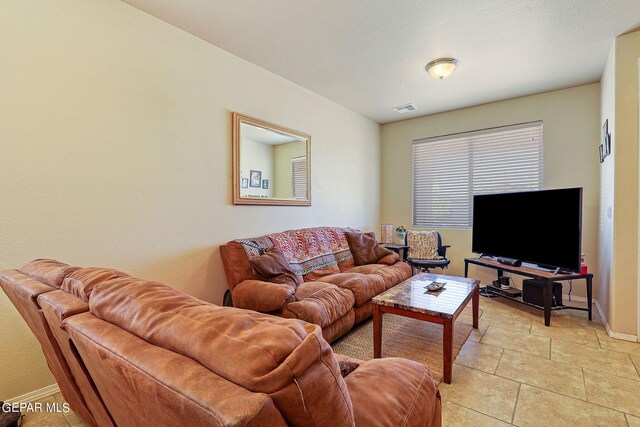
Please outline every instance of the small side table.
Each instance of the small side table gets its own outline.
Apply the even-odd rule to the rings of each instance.
[[[380,243],[382,246],[399,254],[404,262],[405,261],[406,261],[408,253],[410,246],[404,245],[399,245],[391,243]],[[402,250],[402,254],[400,253]]]

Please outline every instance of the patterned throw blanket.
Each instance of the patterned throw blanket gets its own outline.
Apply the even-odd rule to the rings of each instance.
[[[299,275],[304,275],[323,267],[336,264],[352,257],[344,232],[349,231],[358,231],[348,228],[326,227],[311,228],[285,231],[268,235],[274,246],[283,252],[293,271]]]
[[[259,255],[261,250],[265,250],[273,246],[271,239],[267,236],[260,236],[262,237],[243,239],[234,240],[242,244],[249,259]]]

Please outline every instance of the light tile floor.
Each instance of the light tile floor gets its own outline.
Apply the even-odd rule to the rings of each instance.
[[[594,310],[594,322],[588,322],[586,312],[567,310],[553,312],[551,327],[544,327],[541,311],[501,299],[480,298],[480,306],[483,312],[478,331],[474,330],[455,361],[452,385],[440,384],[443,403],[443,426],[564,426],[571,425],[594,426],[621,426],[640,427],[640,344],[621,341],[608,337]],[[52,413],[27,414],[24,420],[24,427],[50,426],[54,427],[79,426],[84,424],[71,412],[66,414]],[[62,401],[62,397],[58,394],[43,400],[47,402]],[[460,317],[464,321],[471,322],[469,310]]]
[[[572,425],[595,426],[640,426],[640,344],[616,340],[608,337],[594,309],[594,321],[589,322],[586,312],[567,310],[553,312],[551,326],[546,328],[543,323],[542,311],[499,298],[481,298],[480,306],[483,311],[479,331],[474,331],[456,359],[454,365],[453,381],[451,385],[442,383],[440,387],[443,403],[443,426],[499,426],[506,425],[529,426],[563,426]],[[467,310],[461,317],[466,322],[470,320]]]

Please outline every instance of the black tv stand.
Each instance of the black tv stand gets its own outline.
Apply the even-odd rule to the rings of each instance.
[[[544,318],[545,326],[550,326],[551,316],[551,311],[558,309],[569,309],[587,311],[590,322],[592,319],[592,284],[593,274],[589,273],[585,274],[569,272],[559,272],[555,275],[553,271],[546,271],[524,266],[518,267],[502,264],[495,260],[491,259],[465,258],[465,277],[468,277],[468,265],[472,264],[496,270],[499,279],[505,271],[507,272],[522,276],[533,278],[543,283]],[[553,283],[557,281],[574,280],[577,279],[585,279],[587,291],[587,307],[579,307],[571,305],[566,305],[553,307],[552,290]],[[496,293],[499,296],[519,302],[526,305],[536,306],[523,301],[518,297],[512,297]],[[494,293],[491,285],[487,286],[485,292]]]

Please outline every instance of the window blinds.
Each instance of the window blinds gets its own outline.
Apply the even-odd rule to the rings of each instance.
[[[292,195],[294,199],[307,199],[307,185],[306,162],[306,157],[300,157],[292,159],[292,177],[293,181],[292,185],[293,193]]]
[[[466,228],[471,227],[473,195],[534,190],[542,189],[543,183],[543,128],[542,121],[534,122],[484,130],[417,140],[413,143],[413,225],[420,227],[447,228]]]

